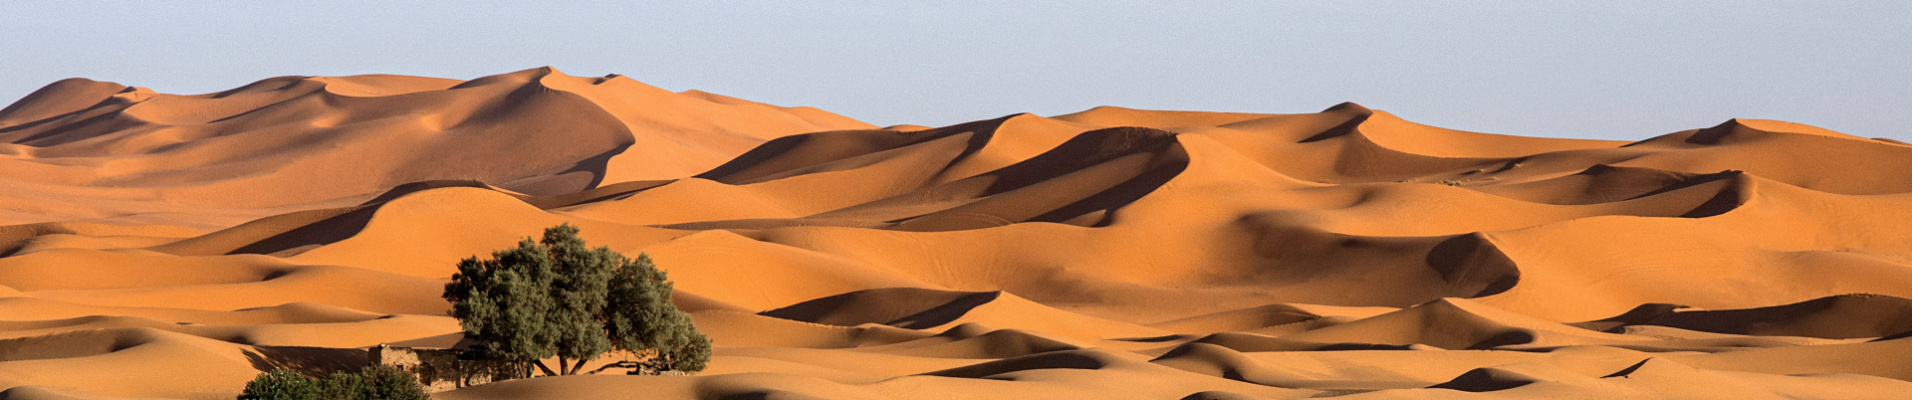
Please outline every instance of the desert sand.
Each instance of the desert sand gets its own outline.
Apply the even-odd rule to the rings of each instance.
[[[437,393],[442,399],[1300,399],[1586,398],[1591,399],[1888,399],[1912,394],[1912,146],[1780,121],[1737,119],[1626,142],[1525,137],[1435,128],[1349,102],[1298,115],[1099,109],[1055,116],[1019,114],[943,127],[878,127],[819,109],[776,106],[696,91],[669,92],[623,76],[578,77],[540,68],[463,81],[407,76],[277,77],[214,94],[179,95],[77,78],[52,83],[0,112],[0,399],[230,399],[260,370],[351,363],[346,350],[382,344],[445,346],[460,338],[440,293],[457,260],[506,247],[559,222],[578,225],[586,239],[628,254],[648,253],[676,280],[677,302],[717,344],[709,370],[687,377],[608,374],[514,380]]]

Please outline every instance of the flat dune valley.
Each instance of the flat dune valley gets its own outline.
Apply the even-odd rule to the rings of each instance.
[[[686,376],[603,373],[507,380],[432,393],[449,400],[560,399],[1879,399],[1912,398],[1912,145],[1781,121],[1744,119],[1637,134],[1633,142],[1525,137],[1437,128],[1350,102],[1287,115],[1102,108],[1055,116],[1017,114],[946,126],[876,126],[816,108],[777,106],[697,91],[671,92],[623,76],[579,77],[540,67],[465,81],[411,76],[276,77],[211,94],[179,95],[78,78],[51,83],[0,112],[0,399],[232,399],[262,370],[355,367],[376,346],[451,347],[464,337],[442,294],[460,259],[490,254],[564,222],[578,227],[584,239],[628,255],[647,254],[676,282],[674,301],[715,344],[707,370]]]

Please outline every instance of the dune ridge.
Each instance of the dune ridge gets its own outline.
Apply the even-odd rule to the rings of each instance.
[[[1098,108],[1062,115],[1015,114],[942,127],[875,126],[814,108],[774,106],[700,91],[669,92],[620,75],[578,78],[544,67],[466,80],[383,75],[270,78],[218,93],[182,96],[80,78],[58,81],[0,110],[0,294],[0,399],[229,398],[257,371],[289,365],[309,374],[356,366],[351,350],[379,344],[450,346],[463,339],[438,294],[458,259],[505,247],[548,226],[571,222],[592,243],[651,256],[676,280],[677,302],[717,344],[710,371],[688,377],[598,375],[525,379],[438,393],[437,398],[836,398],[1434,399],[1460,396],[1679,399],[1875,398],[1912,391],[1912,335],[1911,146],[1780,121],[1741,119],[1630,141],[1537,138],[1436,128],[1350,102],[1296,115]]]
[[[784,108],[696,93],[672,93],[620,76],[576,77],[545,67],[464,81],[404,76],[277,77],[218,93],[184,96],[75,78],[49,85],[0,112],[0,167],[13,190],[3,199],[11,212],[0,217],[3,224],[69,220],[138,221],[167,224],[225,225],[316,205],[354,203],[396,185],[436,179],[473,179],[532,194],[571,193],[611,182],[678,177],[707,169],[771,138],[812,131],[871,127],[858,121],[810,108]],[[51,205],[86,198],[88,207],[63,209]],[[213,209],[237,215],[207,221]]]

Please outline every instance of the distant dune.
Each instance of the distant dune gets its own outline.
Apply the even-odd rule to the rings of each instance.
[[[389,75],[271,78],[228,91],[194,96],[159,94],[147,89],[75,78],[51,84],[0,112],[0,177],[16,189],[0,195],[0,224],[80,220],[220,227],[285,212],[357,202],[399,184],[442,179],[479,180],[509,190],[535,194],[571,193],[614,182],[678,178],[706,170],[772,138],[813,131],[866,128],[873,126],[815,109],[777,107],[698,92],[672,93],[620,76],[585,78],[568,76],[547,67],[465,81]]]
[[[1629,142],[1523,137],[1435,128],[1349,102],[1304,114],[1209,113],[1104,107],[1053,117],[1019,114],[942,127],[878,127],[814,108],[775,106],[696,91],[673,93],[620,76],[587,79],[540,68],[463,81],[390,75],[271,78],[217,94],[177,95],[79,78],[56,82],[0,111],[0,399],[230,398],[259,371],[289,362],[334,363],[324,348],[456,343],[459,329],[439,294],[458,259],[502,248],[560,222],[578,225],[586,239],[629,254],[648,253],[676,280],[677,301],[718,346],[710,370],[692,377],[597,375],[508,381],[436,394],[445,399],[589,398],[1294,399],[1600,398],[1605,399],[1884,399],[1912,392],[1912,259],[1912,146],[1779,121],[1738,119]]]

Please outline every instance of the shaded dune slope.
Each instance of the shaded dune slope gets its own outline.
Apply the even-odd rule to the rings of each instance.
[[[1734,310],[1697,310],[1670,304],[1645,304],[1618,316],[1573,325],[1612,332],[1624,331],[1631,326],[1652,325],[1726,334],[1772,336],[1800,336],[1839,339],[1884,337],[1912,332],[1912,300],[1891,296],[1859,294],[1826,297],[1790,304]]]

